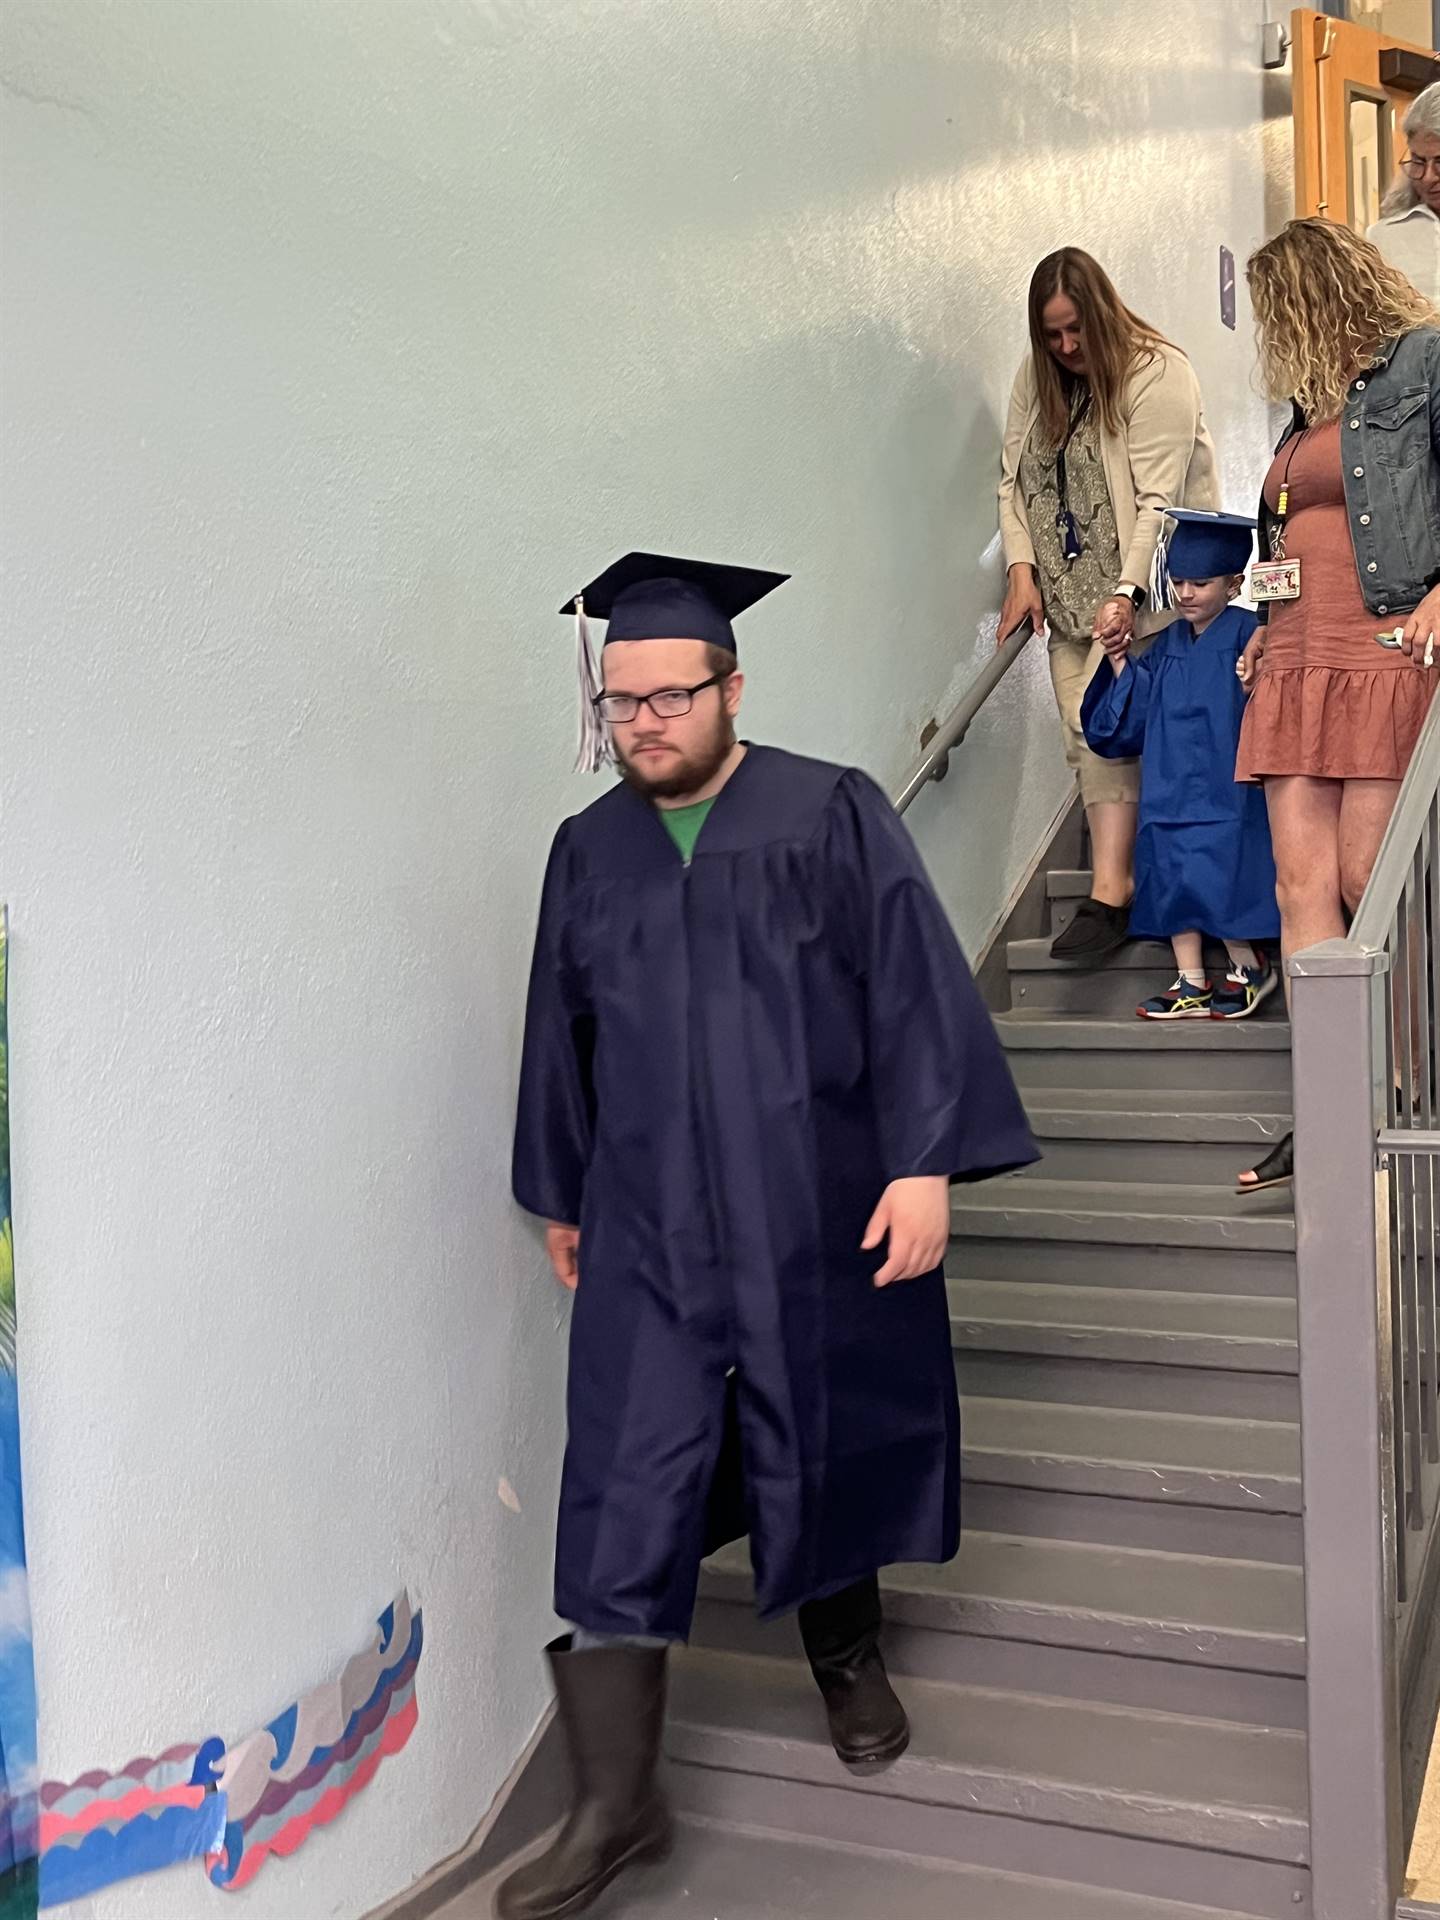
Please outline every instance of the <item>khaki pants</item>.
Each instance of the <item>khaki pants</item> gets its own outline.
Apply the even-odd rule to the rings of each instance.
[[[1090,751],[1080,725],[1081,700],[1104,654],[1099,641],[1069,639],[1051,632],[1048,644],[1050,670],[1059,714],[1067,763],[1077,774],[1083,803],[1087,806],[1109,802],[1139,803],[1139,762],[1135,760],[1107,760]]]

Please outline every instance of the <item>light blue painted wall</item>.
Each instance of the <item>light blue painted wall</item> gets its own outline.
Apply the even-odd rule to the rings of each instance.
[[[798,577],[745,624],[752,733],[899,777],[923,720],[983,656],[1000,590],[992,494],[1003,400],[1023,341],[1022,292],[1034,259],[1062,240],[1087,243],[1200,367],[1234,505],[1251,499],[1267,438],[1247,345],[1218,324],[1216,247],[1244,256],[1285,189],[1258,68],[1260,0],[1175,9],[1130,0],[171,0],[10,0],[3,19],[5,622],[0,708],[0,892],[13,906],[13,1104],[29,1512],[46,1771],[64,1776],[213,1731],[243,1735],[344,1657],[401,1578],[427,1609],[420,1736],[343,1823],[243,1896],[251,1920],[351,1919],[467,1836],[540,1713],[565,1320],[504,1177],[526,950],[548,834],[593,790],[571,775],[570,634],[551,609],[619,548],[645,544],[782,567]],[[914,821],[967,940],[982,938],[1065,791],[1041,659],[1026,661]],[[209,1894],[181,1872],[96,1897],[94,1920],[191,1920]]]

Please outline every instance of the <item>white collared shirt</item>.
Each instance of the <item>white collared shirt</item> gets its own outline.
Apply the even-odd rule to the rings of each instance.
[[[1440,305],[1440,218],[1421,202],[1404,211],[1384,217],[1368,228],[1366,236],[1392,264],[1405,274],[1421,294]]]

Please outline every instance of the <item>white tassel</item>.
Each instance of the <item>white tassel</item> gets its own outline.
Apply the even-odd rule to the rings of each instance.
[[[1158,610],[1162,608],[1169,609],[1174,605],[1168,562],[1169,536],[1163,528],[1156,547],[1150,575],[1149,592],[1152,607]]]
[[[594,656],[582,596],[577,596],[575,603],[576,627],[576,664],[580,706],[579,731],[575,771],[598,774],[613,758],[609,733],[596,708],[595,701],[601,690],[601,682]]]

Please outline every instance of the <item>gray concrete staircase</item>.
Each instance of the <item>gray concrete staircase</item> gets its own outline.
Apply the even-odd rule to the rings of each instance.
[[[1276,1002],[1251,1022],[1147,1026],[1133,1018],[1136,1002],[1174,977],[1167,950],[1137,943],[1097,970],[1052,963],[1048,937],[1068,920],[1088,876],[1048,875],[1048,931],[1009,943],[1009,1006],[997,1023],[1047,1157],[1022,1176],[956,1192],[949,1284],[956,1362],[964,1406],[965,1545],[952,1567],[893,1569],[887,1577],[888,1657],[914,1721],[911,1751],[885,1773],[859,1778],[835,1761],[792,1622],[757,1624],[743,1550],[707,1568],[693,1646],[675,1661],[668,1769],[683,1830],[675,1858],[631,1880],[606,1912],[751,1920],[943,1920],[1295,1920],[1308,1914],[1304,1660],[1293,1218],[1287,1196],[1245,1201],[1232,1194],[1234,1175],[1287,1127],[1290,1033]]]

